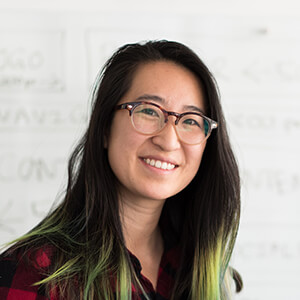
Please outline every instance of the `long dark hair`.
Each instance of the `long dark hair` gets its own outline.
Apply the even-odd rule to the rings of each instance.
[[[228,265],[238,230],[240,214],[240,187],[238,167],[230,145],[216,83],[212,75],[205,65],[194,52],[182,44],[163,40],[126,45],[118,49],[106,63],[97,81],[93,94],[93,106],[89,125],[85,134],[74,151],[69,161],[68,174],[68,183],[63,201],[37,227],[21,238],[13,248],[27,251],[44,247],[53,247],[52,262],[45,279],[39,282],[46,285],[48,291],[54,286],[58,286],[60,291],[67,291],[71,299],[113,299],[113,291],[117,293],[118,299],[130,299],[132,282],[138,289],[142,289],[134,273],[124,241],[120,219],[117,189],[119,183],[109,165],[105,143],[109,133],[115,106],[130,88],[135,71],[140,64],[158,61],[171,61],[190,70],[198,79],[205,95],[206,115],[218,122],[218,129],[213,131],[207,142],[200,167],[195,177],[189,185],[178,194],[166,200],[161,218],[168,218],[170,230],[181,246],[181,261],[171,299],[230,299],[227,280],[234,275]],[[81,293],[74,293],[74,286]],[[117,281],[113,288],[112,279]]]

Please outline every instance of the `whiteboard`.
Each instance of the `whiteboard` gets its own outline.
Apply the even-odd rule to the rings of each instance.
[[[235,297],[239,300],[293,300],[300,299],[300,219],[300,140],[300,19],[295,17],[272,17],[234,16],[206,14],[178,13],[173,15],[151,12],[141,14],[114,12],[102,13],[94,10],[74,11],[66,8],[64,12],[46,11],[7,11],[0,14],[0,217],[0,242],[6,242],[24,233],[41,220],[51,206],[66,179],[66,163],[72,149],[83,132],[87,122],[90,106],[89,96],[94,79],[101,66],[117,47],[125,43],[162,38],[181,41],[194,49],[210,68],[219,83],[225,115],[228,121],[230,135],[239,164],[242,178],[242,215],[240,229],[232,263],[243,275],[245,289]]]

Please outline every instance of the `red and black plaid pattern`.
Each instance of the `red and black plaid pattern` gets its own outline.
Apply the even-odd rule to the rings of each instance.
[[[21,259],[17,264],[16,260],[11,257],[1,259],[0,264],[0,299],[3,300],[7,299],[12,300],[46,300],[45,293],[41,286],[32,286],[32,284],[42,279],[38,272],[34,269],[30,270],[24,263]]]
[[[40,273],[41,268],[46,267],[50,264],[49,253],[41,250],[36,259],[37,267],[28,268],[23,259],[10,256],[0,258],[0,300],[60,300],[54,296],[47,297],[42,286],[33,286],[34,283],[43,279],[43,277]],[[174,282],[175,273],[178,266],[178,251],[174,248],[164,253],[161,261],[156,292],[154,289],[150,281],[142,275],[141,265],[139,261],[135,256],[131,254],[132,262],[143,287],[149,298],[154,300],[167,300],[170,296],[170,292],[173,286]],[[135,300],[146,299],[145,297],[137,292],[132,288],[132,299]],[[60,299],[67,299],[64,297],[60,297]]]
[[[149,299],[162,300],[166,300],[170,299],[171,290],[173,288],[176,271],[178,267],[179,257],[177,248],[173,248],[173,249],[166,251],[163,255],[160,265],[157,284],[156,291],[154,289],[151,283],[147,278],[142,275],[142,270],[141,265],[139,261],[135,256],[131,254],[131,259],[139,279]],[[132,298],[134,300],[147,299],[141,294],[137,294],[133,289]]]

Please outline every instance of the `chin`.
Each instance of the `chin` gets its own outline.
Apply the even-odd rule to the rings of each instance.
[[[160,191],[159,193],[153,193],[153,190],[152,193],[150,193],[146,195],[145,196],[150,199],[161,201],[163,201],[170,197],[171,197],[177,194],[180,191],[172,192],[168,191],[164,192]]]

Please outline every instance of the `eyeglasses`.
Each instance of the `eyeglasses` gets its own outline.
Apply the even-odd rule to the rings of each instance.
[[[136,131],[143,134],[148,135],[159,133],[164,128],[168,121],[168,116],[175,116],[175,126],[178,137],[184,143],[192,145],[199,144],[206,140],[210,135],[213,129],[217,128],[218,123],[200,113],[196,112],[189,112],[179,113],[167,111],[155,103],[143,101],[141,102],[130,102],[121,104],[116,106],[117,110],[128,109],[132,124]]]

